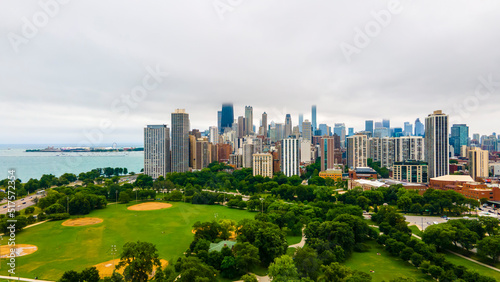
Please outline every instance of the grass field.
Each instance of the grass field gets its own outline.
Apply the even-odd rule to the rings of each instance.
[[[491,269],[470,261],[458,256],[448,252],[443,252],[443,253],[448,260],[453,263],[457,265],[462,265],[468,268],[468,269],[476,271],[481,274],[484,275],[495,278],[498,281],[500,281],[500,272]]]
[[[17,258],[16,275],[32,279],[37,275],[39,279],[56,280],[67,270],[80,270],[114,258],[111,252],[111,245],[116,245],[120,254],[123,243],[139,240],[154,243],[158,250],[160,257],[172,262],[186,250],[193,239],[192,226],[196,221],[211,221],[217,213],[217,219],[229,218],[238,221],[244,218],[253,218],[254,214],[247,211],[232,209],[222,206],[195,205],[183,203],[173,203],[173,207],[166,209],[147,211],[128,211],[126,205],[110,205],[105,209],[92,211],[87,217],[96,217],[101,218],[105,221],[99,224],[79,227],[68,227],[60,225],[63,221],[49,222],[24,230],[16,236],[16,243],[32,244],[38,246],[38,251],[30,255]],[[7,270],[6,259],[2,259],[0,274],[8,275]],[[2,244],[6,243],[5,238]]]
[[[286,238],[288,245],[292,245],[300,243],[300,242],[302,239],[302,237],[300,236],[286,236]]]
[[[420,230],[417,226],[413,225],[409,226],[410,230],[411,228],[412,233],[420,237],[422,237],[424,232]]]
[[[353,269],[365,272],[372,276],[373,282],[382,281],[388,281],[400,277],[411,277],[417,279],[422,279],[432,281],[432,278],[422,273],[415,267],[411,264],[389,254],[379,245],[374,241],[366,242],[371,248],[368,252],[360,253],[354,252],[350,258],[345,263],[345,265],[350,267]],[[374,270],[375,272],[371,274],[370,270]],[[382,255],[377,255],[378,252]]]

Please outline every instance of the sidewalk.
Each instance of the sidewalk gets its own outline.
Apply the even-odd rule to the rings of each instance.
[[[0,275],[0,279],[13,280],[21,281],[38,282],[55,282],[53,281],[43,280],[33,279],[17,277],[4,276]]]

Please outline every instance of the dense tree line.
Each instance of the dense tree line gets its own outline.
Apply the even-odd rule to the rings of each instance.
[[[424,273],[430,275],[441,282],[446,281],[488,282],[497,280],[480,274],[463,266],[458,266],[447,260],[443,254],[437,252],[436,245],[432,244],[427,244],[428,240],[421,241],[411,236],[411,232],[406,223],[404,217],[400,214],[392,207],[385,206],[380,208],[379,212],[371,218],[380,225],[380,231],[385,234],[378,236],[377,243],[384,245],[386,250],[391,254],[411,263],[418,268]],[[443,234],[438,239],[445,239],[450,234]],[[433,233],[432,228],[429,234]]]

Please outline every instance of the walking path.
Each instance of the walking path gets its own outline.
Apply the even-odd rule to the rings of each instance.
[[[53,282],[55,281],[43,280],[34,279],[26,278],[17,277],[5,276],[1,276],[0,274],[0,279],[13,280],[23,281],[34,282]]]
[[[304,247],[306,239],[305,236],[304,232],[305,226],[302,230],[302,238],[300,242],[296,244],[290,245],[289,248],[294,247],[292,248]]]

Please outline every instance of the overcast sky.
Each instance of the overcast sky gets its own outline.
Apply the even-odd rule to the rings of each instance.
[[[217,113],[223,102],[233,102],[236,117],[244,114],[244,105],[254,107],[254,124],[258,126],[262,112],[267,111],[270,120],[284,122],[286,113],[290,113],[296,126],[299,112],[310,120],[311,105],[317,104],[318,123],[343,123],[357,131],[364,129],[364,120],[390,118],[392,126],[402,127],[405,121],[422,120],[436,109],[443,109],[454,122],[464,122],[470,126],[470,133],[490,134],[499,131],[500,79],[500,1],[404,1],[392,3],[385,1],[256,1],[227,0],[213,1],[69,1],[41,0],[52,4],[44,8],[36,1],[0,1],[0,143],[75,143],[83,141],[111,143],[143,142],[143,126],[150,124],[170,124],[170,113],[177,108],[185,108],[190,115],[191,128],[205,129],[217,123]],[[135,90],[149,88],[145,97]],[[149,73],[155,73],[156,81]]]

